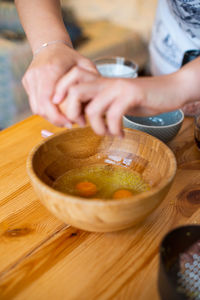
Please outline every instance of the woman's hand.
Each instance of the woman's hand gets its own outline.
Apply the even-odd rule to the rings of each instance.
[[[83,115],[83,109],[91,126],[96,133],[100,135],[108,134],[121,136],[123,135],[121,123],[122,123],[122,116],[130,110],[134,106],[136,107],[140,105],[141,100],[143,97],[143,93],[132,84],[131,80],[125,79],[109,79],[100,77],[94,81],[83,83],[70,87],[66,103],[66,116],[73,122],[77,122],[81,115]]]
[[[97,134],[102,135],[109,133],[113,135],[122,135],[121,123],[122,117],[132,106],[139,106],[141,98],[144,98],[141,90],[134,85],[132,80],[126,79],[116,79],[104,78],[98,74],[92,72],[88,72],[81,68],[75,67],[65,76],[61,78],[56,87],[56,93],[66,97],[64,101],[60,105],[61,108],[71,122],[75,122],[82,126],[85,124],[85,115],[86,115],[92,128]],[[68,90],[67,96],[66,94],[66,90]]]
[[[95,79],[100,78],[100,74],[95,71],[89,72],[82,68],[76,66],[59,80],[56,86],[55,95],[54,100],[53,98],[54,103],[58,104],[59,106],[60,111],[65,115],[67,114],[67,99],[73,97],[73,94],[76,93],[76,86],[78,86],[78,84],[91,82],[97,80]],[[80,125],[80,126],[84,126],[86,122],[85,121],[84,108],[83,110],[84,104],[83,102],[82,104],[80,104],[81,108],[81,112],[75,119],[71,119],[71,121],[76,123]]]
[[[181,107],[184,102],[185,93],[183,89],[183,80],[180,72],[168,75],[156,77],[147,77],[132,79],[121,79],[105,78],[79,68],[71,70],[66,77],[63,77],[58,83],[57,90],[61,90],[67,88],[68,92],[65,100],[62,105],[64,105],[66,115],[71,122],[75,122],[84,126],[84,116],[86,115],[91,126],[97,134],[102,135],[108,133],[112,135],[123,135],[122,128],[122,118],[124,114],[135,115],[142,115],[149,116],[176,109]]]
[[[71,127],[71,123],[55,103],[62,101],[62,94],[55,95],[56,84],[60,78],[70,70],[74,66],[78,66],[92,72],[97,72],[95,67],[91,61],[86,58],[82,56],[77,52],[69,47],[63,44],[55,44],[41,50],[41,52],[35,56],[24,76],[22,81],[26,91],[28,93],[30,105],[33,112],[34,113],[44,117],[52,123],[58,126],[62,126]],[[67,93],[67,89],[65,89],[65,93]]]

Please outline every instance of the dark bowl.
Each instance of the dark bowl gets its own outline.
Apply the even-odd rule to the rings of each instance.
[[[185,253],[187,253],[188,249],[200,239],[200,226],[196,225],[191,225],[187,226],[183,226],[175,229],[168,233],[164,238],[161,244],[160,249],[159,276],[158,274],[158,287],[161,299],[164,300],[182,300],[197,299],[195,298],[190,298],[179,289],[178,279],[178,275],[180,272],[180,255],[189,255]]]

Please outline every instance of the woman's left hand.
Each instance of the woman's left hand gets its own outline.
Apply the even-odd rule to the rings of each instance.
[[[172,74],[153,77],[147,77],[131,79],[113,78],[106,78],[94,73],[76,67],[76,69],[72,69],[61,82],[64,89],[67,88],[68,93],[62,105],[65,105],[64,113],[68,119],[80,125],[85,125],[85,115],[93,129],[98,135],[103,135],[107,134],[123,136],[122,125],[122,118],[124,114],[144,116],[150,116],[178,109],[183,105],[187,94],[182,84],[186,75],[180,71]],[[186,85],[186,90],[189,88]],[[57,87],[59,89],[59,82]]]
[[[117,79],[105,78],[89,72],[81,70],[76,68],[77,69],[66,77],[66,86],[64,78],[62,81],[62,87],[67,86],[68,94],[61,106],[62,111],[66,114],[67,118],[73,122],[80,124],[80,120],[83,120],[84,116],[86,115],[89,122],[94,131],[99,135],[103,135],[108,133],[112,135],[123,135],[121,123],[123,115],[128,111],[130,107],[139,105],[141,97],[140,92],[133,84],[133,81],[128,79]]]

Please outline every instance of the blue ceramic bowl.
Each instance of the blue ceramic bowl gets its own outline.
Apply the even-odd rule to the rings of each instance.
[[[124,127],[129,128],[140,130],[156,137],[166,143],[173,139],[176,135],[180,129],[184,119],[184,113],[180,110],[169,112],[158,115],[149,117],[141,117],[129,116],[127,115],[123,117],[123,123]]]

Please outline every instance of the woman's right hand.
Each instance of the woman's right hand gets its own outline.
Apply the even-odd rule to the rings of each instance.
[[[71,121],[68,120],[64,113],[61,112],[59,108],[55,103],[63,100],[54,98],[55,94],[56,84],[62,76],[66,74],[72,67],[77,66],[89,71],[97,73],[96,69],[93,63],[88,59],[79,54],[78,52],[71,48],[63,44],[55,44],[43,49],[33,59],[22,80],[25,89],[29,97],[29,102],[32,110],[34,114],[38,114],[48,120],[55,125],[60,126],[71,127]],[[67,93],[66,89],[64,93]]]

